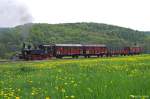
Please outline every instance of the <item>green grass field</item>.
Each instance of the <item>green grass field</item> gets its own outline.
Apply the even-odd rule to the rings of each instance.
[[[139,56],[127,56],[123,57],[101,58],[77,59],[60,60],[38,61],[31,62],[27,61],[21,62],[16,62],[0,63],[0,99],[130,99],[129,97],[130,95],[149,96],[150,94],[150,55],[141,55]]]

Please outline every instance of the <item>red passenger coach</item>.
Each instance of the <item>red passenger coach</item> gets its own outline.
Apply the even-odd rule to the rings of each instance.
[[[130,47],[130,53],[131,55],[135,54],[139,54],[142,53],[143,49],[140,47]]]
[[[62,58],[64,56],[68,56],[77,57],[81,55],[82,55],[83,51],[82,46],[81,44],[55,44],[55,49],[54,47],[55,52],[54,53],[55,55],[53,56],[56,56],[58,58]]]
[[[83,45],[84,53],[85,58],[86,57],[95,56],[101,56],[106,55],[108,50],[106,46],[107,45],[103,45],[98,44],[94,45]]]

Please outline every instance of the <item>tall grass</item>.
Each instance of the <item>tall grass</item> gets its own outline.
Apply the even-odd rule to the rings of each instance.
[[[118,57],[108,58],[91,58],[87,59],[67,60],[54,60],[37,62],[16,62],[6,63],[0,64],[0,98],[8,99],[8,97],[12,98],[29,99],[46,99],[46,97],[52,99],[129,99],[129,95],[140,95],[138,96],[150,95],[150,55],[141,55],[139,56]]]

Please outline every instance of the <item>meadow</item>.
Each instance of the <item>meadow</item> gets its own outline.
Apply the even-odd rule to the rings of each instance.
[[[10,62],[0,63],[0,99],[130,99],[130,95],[139,96],[150,96],[150,55],[140,55],[138,56],[125,56],[121,57],[103,58],[99,58],[77,59],[64,59],[62,60],[58,59],[54,60],[38,61],[28,61]]]

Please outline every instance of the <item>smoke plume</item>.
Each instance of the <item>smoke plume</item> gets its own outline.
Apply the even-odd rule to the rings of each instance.
[[[0,27],[14,27],[14,26],[23,24],[27,23],[31,23],[33,18],[32,17],[32,16],[29,12],[26,6],[20,3],[15,0],[0,0]]]

